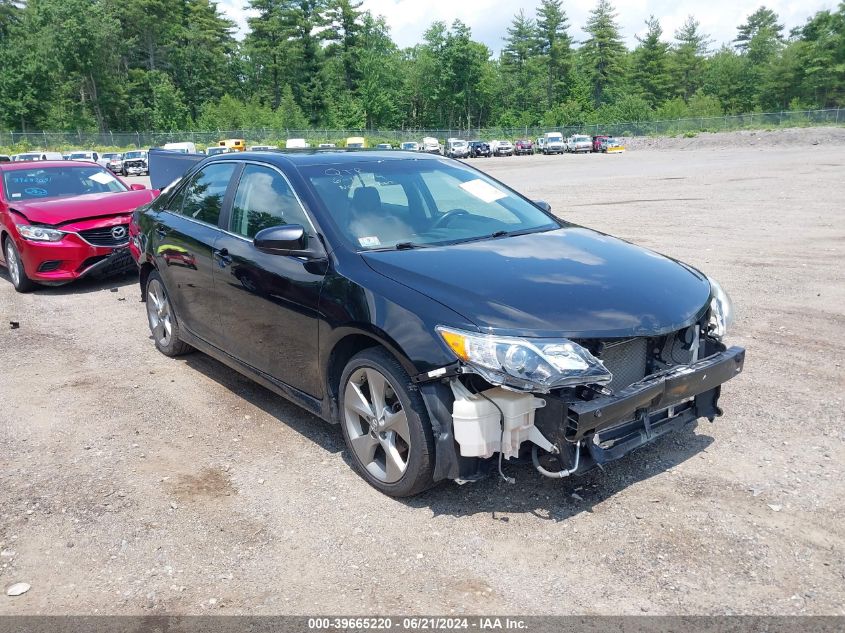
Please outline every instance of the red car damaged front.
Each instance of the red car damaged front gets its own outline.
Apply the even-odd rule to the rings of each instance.
[[[11,165],[0,166],[0,258],[17,290],[31,290],[36,284],[57,285],[66,283],[90,274],[106,275],[132,269],[134,264],[128,252],[128,227],[131,214],[136,208],[153,200],[158,192],[130,187],[98,165],[63,162],[45,162],[16,168]]]

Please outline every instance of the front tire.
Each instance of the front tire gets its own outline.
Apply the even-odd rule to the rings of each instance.
[[[418,391],[410,389],[410,377],[397,360],[382,348],[369,348],[355,355],[347,364],[341,377],[339,393],[339,405],[341,428],[355,470],[371,485],[382,493],[395,497],[405,497],[417,494],[433,486],[434,450],[434,438],[426,407]]]
[[[38,285],[27,276],[24,265],[13,239],[10,236],[6,238],[4,246],[4,255],[8,272],[16,292],[25,293],[32,291]]]
[[[179,339],[179,326],[168,295],[158,271],[152,271],[148,277],[146,289],[146,302],[148,322],[154,342],[158,350],[167,356],[174,357],[190,352],[193,348]]]

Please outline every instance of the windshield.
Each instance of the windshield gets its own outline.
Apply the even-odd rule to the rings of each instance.
[[[417,144],[412,142],[407,142],[402,144],[402,148],[405,149],[413,149],[417,147]]]
[[[555,136],[548,136],[547,139],[548,142],[562,142],[563,139],[561,135],[557,135]]]
[[[463,148],[467,146],[467,142],[465,141],[457,141],[453,142],[453,147],[458,148]]]
[[[40,156],[39,154],[22,154],[16,156],[15,159],[17,161],[28,161],[39,160]]]
[[[70,160],[89,159],[89,161],[92,157],[92,155],[87,153],[72,153],[70,156]]]
[[[390,160],[310,167],[302,170],[337,227],[356,250],[366,250],[454,243],[496,237],[501,235],[547,230],[560,227],[560,223],[495,181],[476,171],[458,164],[437,160]]]
[[[5,197],[10,201],[75,196],[86,194],[97,193],[122,192],[128,190],[117,178],[101,167],[93,165],[76,167],[54,167],[25,169],[3,172]]]
[[[586,136],[574,136],[574,142],[578,143],[579,142],[589,142],[591,141],[590,137]]]
[[[127,159],[145,158],[145,152],[137,151],[132,151],[124,153],[126,154],[123,156]]]

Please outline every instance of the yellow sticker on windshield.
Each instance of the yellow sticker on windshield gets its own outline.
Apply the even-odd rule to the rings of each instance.
[[[507,196],[507,194],[486,182],[480,179],[475,179],[461,184],[460,187],[472,195],[486,203],[490,203],[503,198]]]

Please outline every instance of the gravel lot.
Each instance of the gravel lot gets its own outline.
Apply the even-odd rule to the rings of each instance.
[[[479,160],[474,163],[532,197],[546,199],[561,216],[687,261],[719,279],[732,295],[740,314],[731,341],[749,348],[745,373],[723,389],[724,417],[659,442],[601,471],[564,482],[545,480],[529,466],[508,466],[516,485],[490,480],[462,487],[448,483],[412,500],[396,501],[371,490],[348,466],[341,433],[200,353],[172,361],[156,352],[149,336],[134,277],[17,294],[0,274],[0,613],[148,613],[353,614],[402,613],[641,614],[845,614],[845,523],[843,517],[845,307],[845,146],[839,140],[813,145],[801,139],[784,147],[767,143],[637,150],[615,156],[593,155]],[[33,586],[24,596],[6,597],[4,588],[21,580]]]

